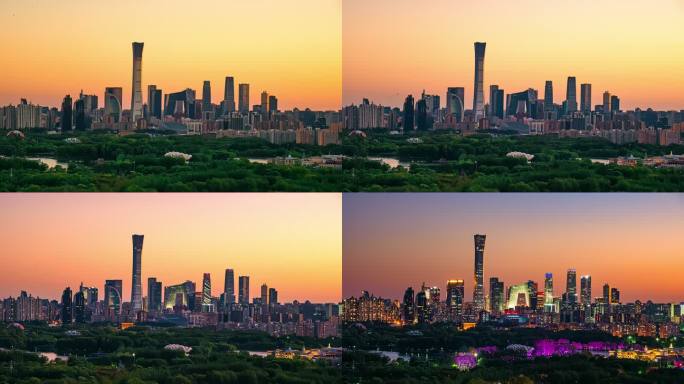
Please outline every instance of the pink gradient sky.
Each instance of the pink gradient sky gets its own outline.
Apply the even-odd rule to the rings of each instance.
[[[422,282],[445,289],[447,279],[465,279],[466,298],[472,299],[474,260],[473,235],[480,232],[487,235],[485,254],[485,286],[488,293],[489,277],[499,277],[508,286],[532,280],[542,283],[546,272],[552,272],[555,279],[555,294],[560,295],[565,289],[567,268],[576,268],[578,277],[588,274],[592,276],[593,297],[600,296],[602,284],[607,283],[620,289],[622,300],[684,301],[684,246],[681,240],[684,233],[684,194],[345,194],[343,200],[343,295],[347,297],[367,290],[382,297],[401,298],[406,287],[420,288]]]
[[[132,258],[132,233],[145,234],[142,262],[143,294],[147,294],[146,282],[148,277],[157,277],[165,286],[191,280],[200,286],[203,272],[211,272],[213,294],[217,296],[223,290],[225,268],[234,268],[236,276],[249,274],[252,296],[259,295],[259,287],[263,282],[279,290],[279,301],[308,300],[320,302],[337,302],[341,296],[341,195],[335,194],[87,194],[3,194],[0,198],[0,209],[3,219],[0,224],[2,278],[0,282],[0,297],[16,296],[22,289],[35,296],[58,299],[65,286],[78,287],[80,283],[97,287],[103,292],[104,279],[123,279],[124,297],[130,299]]]

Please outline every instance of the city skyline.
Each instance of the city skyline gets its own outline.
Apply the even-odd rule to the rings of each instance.
[[[576,77],[578,83],[592,83],[594,100],[600,102],[600,95],[605,91],[620,95],[624,102],[624,109],[645,108],[679,110],[683,108],[680,90],[684,82],[677,69],[684,65],[684,50],[677,38],[684,30],[678,20],[684,12],[682,1],[662,0],[659,7],[639,1],[627,4],[614,0],[597,4],[586,1],[567,3],[533,0],[511,3],[502,3],[490,0],[474,3],[465,3],[440,0],[419,3],[410,0],[396,1],[381,0],[370,3],[357,0],[343,2],[343,104],[348,105],[366,98],[381,105],[400,106],[407,94],[419,95],[423,91],[444,96],[447,87],[465,87],[466,109],[472,109],[474,74],[471,44],[476,41],[488,42],[484,70],[485,103],[489,98],[489,85],[496,85],[510,94],[532,88],[542,91],[546,80],[552,80],[556,88],[555,102],[559,104],[565,99],[567,77]],[[588,8],[596,15],[612,15],[586,22]],[[390,25],[411,25],[411,28],[394,28]]]
[[[59,106],[65,94],[78,95],[81,89],[86,94],[101,95],[106,87],[124,87],[122,106],[131,107],[131,41],[145,42],[142,70],[142,101],[147,100],[147,86],[153,84],[168,93],[181,91],[186,88],[201,89],[204,80],[210,80],[215,90],[212,101],[217,104],[222,100],[224,79],[230,75],[240,83],[249,83],[255,95],[263,90],[279,96],[281,108],[337,109],[341,103],[341,13],[339,0],[303,0],[293,4],[274,1],[238,1],[229,3],[207,0],[195,7],[188,7],[181,3],[142,3],[125,1],[114,4],[95,4],[80,0],[67,6],[56,3],[11,1],[5,4],[0,20],[5,27],[0,33],[0,39],[6,42],[5,51],[7,58],[0,66],[1,71],[13,75],[0,77],[0,104],[18,103],[21,97],[40,105]],[[80,20],[76,31],[63,20],[71,18]],[[178,34],[179,26],[192,33]],[[69,44],[63,44],[64,36],[69,36]],[[254,96],[250,102],[258,104]]]
[[[473,293],[473,234],[487,234],[487,245],[484,254],[485,295],[489,294],[489,279],[496,276],[508,287],[532,280],[543,286],[545,273],[552,273],[555,279],[554,295],[559,296],[565,291],[565,274],[569,268],[575,269],[578,276],[591,275],[595,285],[594,296],[598,296],[598,289],[605,283],[619,288],[625,301],[646,300],[680,302],[683,286],[676,272],[684,263],[676,238],[682,223],[682,196],[665,194],[656,196],[635,194],[601,195],[544,194],[508,195],[481,194],[474,196],[412,194],[408,195],[344,195],[343,260],[343,297],[357,296],[364,290],[381,297],[399,299],[407,287],[419,288],[424,283],[444,290],[448,280],[461,279],[465,281],[465,297],[471,299]],[[382,269],[382,274],[372,273]]]
[[[248,275],[255,288],[264,283],[277,288],[280,301],[307,300],[318,302],[337,302],[341,296],[341,196],[332,194],[304,195],[278,194],[235,194],[213,195],[181,194],[148,195],[144,194],[50,195],[5,195],[0,204],[8,220],[1,224],[6,255],[14,261],[5,265],[6,276],[0,284],[0,297],[13,296],[24,290],[35,296],[58,299],[64,287],[95,286],[102,292],[105,280],[123,280],[123,299],[132,298],[131,257],[131,234],[145,234],[144,249],[142,253],[142,296],[148,296],[147,279],[153,276],[166,287],[192,280],[201,288],[203,273],[209,273],[213,276],[212,295],[219,296],[223,291],[223,276],[226,269],[233,269],[237,276]],[[30,240],[36,223],[53,231],[43,231],[41,242]],[[64,221],[71,223],[68,232],[59,225]],[[251,297],[259,297],[258,290],[253,288]]]

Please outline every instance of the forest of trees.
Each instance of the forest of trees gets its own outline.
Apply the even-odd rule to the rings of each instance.
[[[631,155],[639,157],[684,152],[684,146],[615,145],[603,139],[481,135],[465,137],[444,133],[421,133],[422,144],[410,144],[404,136],[375,133],[366,138],[345,136],[342,144],[323,147],[296,144],[276,145],[254,138],[218,138],[196,136],[158,135],[139,134],[123,136],[102,132],[77,133],[68,137],[77,137],[81,143],[67,143],[64,135],[49,135],[42,132],[28,132],[24,139],[2,135],[0,141],[0,191],[246,191],[466,191],[539,192],[684,191],[684,170],[593,164],[589,159]],[[302,157],[322,154],[341,154],[349,157],[340,169],[250,163],[247,159],[280,156]],[[393,157],[412,164],[409,169],[389,167],[366,157]],[[33,157],[53,158],[68,164],[68,169],[58,167],[51,169],[35,161],[25,160]],[[535,155],[533,162],[505,156],[513,150]],[[189,162],[163,156],[171,150],[193,155]]]

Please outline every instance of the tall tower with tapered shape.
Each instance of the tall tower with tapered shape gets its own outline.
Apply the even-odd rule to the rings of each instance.
[[[141,268],[141,261],[143,245],[144,235],[138,235],[134,234],[132,237],[133,245],[133,257],[132,280],[131,305],[134,312],[141,311],[142,309],[142,291]]]
[[[484,254],[486,235],[475,234],[474,237],[475,254],[474,255],[474,280],[473,301],[474,307],[478,312],[483,310],[485,308],[484,285]]]
[[[133,54],[132,81],[131,115],[133,122],[143,117],[143,110],[142,106],[143,104],[141,80],[142,70],[142,61],[143,47],[144,43],[140,42],[132,42]]]
[[[473,110],[476,121],[485,117],[484,100],[484,66],[486,43],[480,42],[475,42],[475,65],[474,88],[474,93]]]

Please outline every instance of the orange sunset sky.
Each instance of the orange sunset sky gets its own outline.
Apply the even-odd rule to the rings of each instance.
[[[337,302],[341,296],[341,225],[341,194],[232,194],[5,194],[0,197],[0,232],[2,276],[0,283],[0,297],[15,296],[22,290],[39,297],[58,299],[66,285],[76,289],[81,281],[86,285],[99,287],[102,296],[104,279],[123,279],[124,298],[130,299],[132,259],[132,233],[145,234],[142,261],[143,295],[147,294],[147,277],[157,277],[164,286],[193,280],[200,288],[204,271],[212,274],[212,294],[218,296],[223,290],[225,268],[235,269],[235,284],[239,275],[250,275],[250,295],[258,297],[260,285],[265,282],[279,291],[279,301],[308,300],[315,302]]]
[[[418,96],[422,90],[445,97],[447,86],[464,86],[466,94],[466,108],[472,108],[474,65],[474,41],[487,42],[485,65],[485,99],[488,100],[489,85],[498,84],[507,94],[535,87],[542,98],[545,79],[554,81],[555,102],[560,104],[565,98],[567,76],[577,76],[577,98],[581,83],[593,83],[592,105],[600,104],[603,92],[607,90],[621,97],[623,109],[652,107],[659,109],[684,109],[684,0],[600,0],[524,0],[512,1],[486,0],[472,1],[450,0],[343,0],[343,103],[359,103],[364,96],[382,105],[401,106],[407,94]]]
[[[60,1],[38,0],[2,0],[0,8],[0,38],[2,49],[0,64],[0,105],[19,102],[22,97],[40,105],[59,106],[65,94],[78,95],[80,90],[103,97],[105,86],[120,86],[124,88],[124,106],[130,107],[132,51],[132,41],[144,41],[142,84],[145,101],[147,84],[155,84],[166,93],[179,91],[189,87],[201,94],[203,79],[212,81],[212,101],[218,104],[223,98],[225,76],[235,76],[236,96],[238,83],[250,83],[251,104],[257,104],[262,90],[277,95],[281,109],[310,107],[314,109],[339,108],[341,95],[341,0],[201,0],[197,1],[161,0],[142,1],[122,0],[111,2],[80,0]]]

